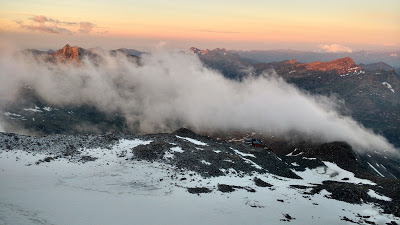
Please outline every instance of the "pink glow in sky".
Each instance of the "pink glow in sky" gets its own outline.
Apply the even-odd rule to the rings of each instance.
[[[90,1],[71,0],[67,1],[30,1],[26,0],[14,1],[0,0],[0,41],[10,43],[20,48],[51,48],[56,49],[68,43],[85,47],[119,48],[123,47],[147,50],[165,42],[165,47],[178,48],[186,48],[193,46],[204,48],[224,47],[230,49],[276,49],[287,48],[299,50],[326,51],[343,51],[400,48],[400,0],[347,0],[325,1],[310,0],[274,1],[252,0],[248,1],[228,0],[210,0],[196,1],[178,0],[164,1],[160,0],[138,1],[134,0]]]

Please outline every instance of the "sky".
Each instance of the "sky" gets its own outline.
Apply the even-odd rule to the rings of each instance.
[[[67,43],[84,47],[99,47],[110,49],[123,47],[144,50],[161,47],[174,48],[188,48],[192,46],[212,49],[218,47],[240,50],[251,50],[286,49],[335,52],[344,51],[390,49],[400,49],[400,0],[394,0],[268,0],[204,0],[200,1],[178,0],[112,0],[83,1],[79,0],[58,1],[50,0],[0,0],[0,41],[19,48],[58,49]]]

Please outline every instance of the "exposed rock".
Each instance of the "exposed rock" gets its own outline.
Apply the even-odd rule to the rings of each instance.
[[[319,71],[324,71],[322,72],[329,71],[335,71],[339,75],[349,73],[351,73],[358,70],[362,70],[362,68],[354,63],[353,58],[352,60],[349,56],[344,58],[338,59],[331,61],[327,62],[323,62],[317,61],[318,62],[300,64],[296,65],[297,67],[301,68],[305,68],[306,70]]]
[[[274,186],[264,181],[263,180],[256,177],[254,178],[254,182],[257,186],[262,187],[271,187]]]
[[[234,187],[230,185],[222,184],[218,184],[218,190],[225,193],[230,192],[231,192],[235,191]]]
[[[63,62],[71,62],[73,61],[77,63],[80,63],[84,53],[87,51],[83,49],[76,46],[72,47],[68,44],[63,47],[63,48],[52,54],[55,57],[60,61]]]
[[[188,192],[192,194],[208,193],[212,192],[213,191],[208,188],[204,187],[195,187],[193,188],[187,188]]]
[[[160,159],[164,156],[165,152],[169,150],[172,145],[171,145],[160,140],[156,140],[146,145],[140,145],[132,149],[132,153],[134,154],[133,158],[151,161],[159,160]]]
[[[218,190],[225,193],[228,192],[232,192],[236,190],[237,189],[244,189],[248,191],[249,192],[256,192],[253,188],[247,187],[238,186],[234,185],[220,184],[218,184]]]
[[[361,204],[362,201],[366,201],[369,197],[367,193],[368,189],[368,187],[364,185],[360,185],[349,183],[338,182],[332,181],[324,181],[322,185],[317,186],[312,188],[311,194],[319,193],[320,191],[324,189],[331,193],[331,198],[338,200],[343,201],[354,204]]]
[[[290,221],[296,219],[294,218],[288,214],[283,214],[284,218],[284,219],[279,220],[281,221],[285,221],[290,222]]]

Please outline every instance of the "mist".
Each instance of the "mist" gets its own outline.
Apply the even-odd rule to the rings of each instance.
[[[125,55],[110,56],[106,51],[98,53],[104,58],[102,64],[96,64],[87,59],[81,65],[45,63],[32,56],[20,54],[2,49],[0,63],[0,99],[15,99],[15,94],[22,83],[35,89],[41,98],[53,105],[89,104],[106,113],[118,113],[124,116],[131,129],[142,133],[169,132],[183,126],[192,128],[198,131],[233,130],[253,131],[288,137],[294,132],[304,137],[318,142],[345,141],[358,151],[395,151],[394,147],[383,137],[365,128],[350,117],[342,116],[338,110],[342,103],[336,99],[323,96],[311,95],[302,91],[278,77],[274,71],[270,71],[260,76],[250,76],[241,82],[226,79],[221,73],[204,67],[196,55],[186,52],[159,49],[142,57],[140,66],[130,61]]]

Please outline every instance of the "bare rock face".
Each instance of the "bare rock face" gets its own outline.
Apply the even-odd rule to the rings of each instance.
[[[190,47],[189,51],[197,55],[206,67],[216,70],[220,72],[227,78],[237,80],[241,80],[249,75],[248,70],[253,67],[248,62],[244,61],[240,58],[239,54],[233,51],[229,51],[224,48],[216,48],[212,50],[207,49],[203,50],[195,47]]]
[[[307,70],[316,71],[336,71],[337,75],[343,74],[350,73],[354,72],[358,70],[362,70],[362,68],[354,63],[353,59],[349,57],[344,57],[346,58],[342,58],[327,62],[322,62],[318,61],[311,63],[298,64],[297,67],[304,68]]]
[[[52,54],[58,61],[63,62],[72,62],[81,63],[81,60],[84,54],[85,50],[77,46],[71,47],[71,46],[67,44],[61,49],[56,52],[57,53]]]
[[[298,62],[294,59],[290,59],[292,60],[288,60],[285,64],[297,64]]]
[[[195,47],[191,47],[189,50],[194,53],[198,55],[204,55],[209,53],[211,51],[207,49],[206,50],[202,50]]]

